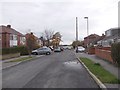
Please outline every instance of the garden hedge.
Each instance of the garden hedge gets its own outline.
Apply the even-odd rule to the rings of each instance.
[[[115,43],[111,45],[111,55],[114,62],[120,66],[120,41],[119,43]]]
[[[22,55],[28,55],[28,52],[27,47],[23,46],[19,46],[21,47],[14,47],[6,48],[2,48],[0,51],[1,51],[0,54],[3,55],[7,54],[11,54],[14,53],[12,54],[16,53],[20,53]]]

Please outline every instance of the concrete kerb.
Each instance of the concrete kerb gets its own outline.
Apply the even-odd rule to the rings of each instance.
[[[2,70],[7,69],[7,68],[13,67],[24,62],[26,62],[33,59],[38,59],[39,57],[34,57],[34,58],[27,59],[23,61],[21,61],[17,63],[6,67],[5,68],[2,68]],[[40,56],[41,57],[41,56]]]
[[[86,66],[79,58],[80,57],[77,57],[78,56],[74,53],[77,58],[79,62],[83,65],[90,75],[95,81],[102,90],[107,90],[107,87],[94,75]]]

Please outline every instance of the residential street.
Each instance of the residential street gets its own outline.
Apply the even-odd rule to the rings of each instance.
[[[52,53],[51,55],[43,56],[38,59],[25,62],[22,63],[13,67],[9,68],[3,70],[2,74],[3,82],[2,80],[3,86],[3,88],[97,88],[99,89],[98,85],[95,82],[91,77],[80,63],[79,63],[74,54],[73,51],[67,50],[59,53]]]

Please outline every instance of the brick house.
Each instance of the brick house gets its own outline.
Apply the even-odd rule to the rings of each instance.
[[[27,33],[25,36],[27,41],[27,38],[31,35],[33,35],[36,42],[37,47],[41,47],[42,46],[42,42],[38,37],[33,34],[33,32],[29,32],[31,33]],[[27,43],[26,41],[26,45],[29,45]]]
[[[0,26],[0,48],[7,48],[15,46],[18,46],[25,45],[25,36],[19,32],[12,28],[11,29],[11,25],[3,26],[4,25]]]
[[[92,42],[99,38],[100,38],[100,36],[96,34],[92,34],[84,38],[84,47],[88,47],[86,46],[92,44]]]
[[[97,45],[97,41],[102,40],[105,36],[103,33],[102,36],[100,36],[96,34],[92,34],[90,35],[89,36],[84,38],[84,47],[86,47],[86,52],[87,50],[88,54],[95,54],[95,47],[93,47]],[[88,47],[88,48],[87,49],[87,47]]]

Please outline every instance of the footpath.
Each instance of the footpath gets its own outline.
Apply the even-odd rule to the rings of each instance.
[[[79,57],[84,57],[88,58],[97,63],[100,63],[102,67],[114,75],[118,78],[120,79],[119,76],[120,68],[119,68],[111,63],[100,58],[94,55],[90,55],[86,53],[76,53],[76,56]],[[118,88],[118,90],[120,90],[120,84],[110,84],[104,83],[104,85],[108,88]]]
[[[0,60],[0,61],[2,64],[2,69],[5,69],[19,64],[23,62],[27,61],[27,60],[15,62],[9,62],[12,61],[26,57],[28,57],[28,55],[24,56],[22,56],[10,59],[2,60]],[[30,57],[33,57],[29,59],[35,59],[40,57],[44,55],[33,55]]]

